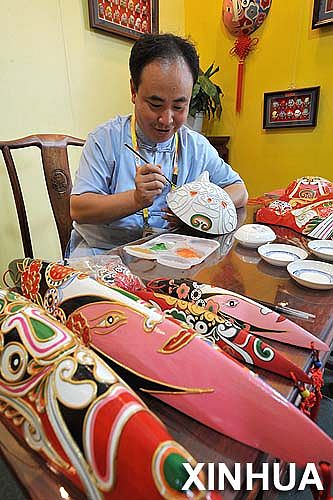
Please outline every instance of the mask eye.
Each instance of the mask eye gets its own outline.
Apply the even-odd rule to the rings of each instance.
[[[1,372],[4,379],[9,382],[17,382],[21,380],[25,374],[27,365],[28,357],[26,350],[18,343],[9,343],[4,349],[1,355]]]
[[[197,321],[195,325],[195,329],[197,333],[203,335],[207,333],[208,328],[206,323],[202,321]]]
[[[119,327],[123,324],[127,322],[126,316],[121,312],[119,311],[114,311],[111,313],[107,314],[97,323],[96,328],[101,328],[106,330],[104,331],[98,331],[99,334],[108,333],[114,330]]]
[[[226,304],[228,306],[233,308],[237,306],[239,302],[238,301],[234,299],[230,299]]]
[[[104,321],[104,326],[110,326],[117,322],[117,318],[116,316],[114,317],[111,315],[107,317]]]

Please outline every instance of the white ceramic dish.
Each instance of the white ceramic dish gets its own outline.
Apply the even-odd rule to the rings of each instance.
[[[129,245],[125,246],[125,251],[132,256],[151,260],[155,259],[159,263],[166,266],[182,269],[187,269],[195,265],[199,264],[218,248],[221,245],[217,241],[208,239],[176,234],[164,233],[140,245]]]
[[[272,242],[276,239],[276,235],[273,230],[269,227],[264,225],[258,224],[246,224],[238,228],[234,235],[236,241],[243,246],[250,248],[257,248],[263,244]]]
[[[287,266],[287,270],[291,277],[300,284],[309,288],[325,290],[332,289],[333,287],[333,265],[328,263],[311,260],[302,261],[292,262]]]
[[[291,262],[304,259],[309,255],[304,249],[293,245],[281,244],[268,243],[259,247],[258,252],[262,259],[271,264],[277,266],[283,266],[285,267]]]
[[[308,243],[308,247],[314,255],[324,260],[331,261],[333,261],[333,241],[331,240],[313,240]]]

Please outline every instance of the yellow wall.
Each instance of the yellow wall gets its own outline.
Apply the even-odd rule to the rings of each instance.
[[[237,61],[228,54],[234,40],[228,33],[221,22],[222,0],[210,0],[203,10],[202,0],[160,0],[160,30],[190,35],[197,45],[201,56],[201,64],[204,69],[214,60],[222,70],[214,77],[224,90],[222,121],[209,126],[214,134],[230,135],[231,163],[243,175],[252,196],[284,185],[298,175],[313,174],[331,177],[330,159],[333,155],[333,142],[331,138],[333,127],[333,68],[331,61],[333,31],[331,27],[311,31],[312,0],[292,0],[287,7],[284,1],[274,0],[269,16],[264,25],[254,34],[260,37],[259,47],[247,59],[245,73],[245,89],[242,113],[236,117],[234,110]],[[0,34],[0,95],[1,103],[0,140],[11,139],[35,133],[65,133],[83,137],[98,124],[117,113],[128,113],[131,109],[128,85],[128,56],[133,42],[90,31],[88,20],[87,0],[20,1],[19,16],[16,5],[8,1],[0,3],[0,16],[2,23]],[[321,92],[317,127],[313,129],[288,129],[265,132],[262,128],[262,114],[263,92],[315,85],[321,85]],[[36,254],[48,259],[59,258],[60,251],[52,217],[50,213],[37,155],[25,151],[15,154],[21,162],[21,172],[35,244]],[[6,172],[0,158],[0,184],[1,234],[5,235],[0,256],[0,275],[10,259],[23,255],[15,210]],[[78,153],[73,154],[73,170],[77,168]]]
[[[333,180],[331,161],[333,154],[333,66],[331,62],[333,43],[333,27],[311,30],[313,0],[273,0],[269,16],[261,28],[253,34],[260,38],[258,48],[246,59],[245,76],[245,87],[242,110],[238,117],[235,113],[235,95],[237,68],[237,59],[228,54],[235,40],[225,28],[221,21],[222,0],[210,0],[208,8],[203,16],[202,0],[185,0],[185,34],[190,35],[197,45],[201,58],[201,65],[204,70],[214,60],[222,70],[213,78],[224,90],[222,121],[213,124],[212,130],[215,135],[230,135],[230,162],[242,175],[248,186],[251,195],[257,195],[263,192],[287,185],[290,181],[298,176],[310,174],[320,175]],[[293,87],[309,87],[321,85],[317,128],[268,130],[262,130],[263,92],[284,90]]]
[[[84,138],[91,129],[116,114],[124,114],[131,111],[130,96],[128,84],[128,57],[133,42],[89,30],[87,0],[34,0],[33,2],[23,1],[18,4],[7,1],[0,2],[0,17],[1,21],[0,40],[0,97],[1,104],[0,140],[8,140],[36,133],[64,133]],[[53,220],[48,203],[37,153],[25,150],[16,153],[15,157],[20,163],[20,172],[28,205],[28,211],[36,255],[48,259],[60,258],[60,249]],[[23,252],[13,200],[5,168],[1,156],[0,161],[0,202],[2,243],[0,257],[0,276],[11,259],[23,256]],[[160,30],[184,34],[184,0],[159,0]],[[77,166],[79,153],[71,153],[73,171]]]

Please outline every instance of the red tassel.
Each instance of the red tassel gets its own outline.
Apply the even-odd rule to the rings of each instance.
[[[321,471],[323,490],[319,492],[313,485],[310,486],[314,500],[333,500],[333,499],[330,494],[331,490],[332,477],[331,476],[331,467],[329,463],[325,462],[320,462],[319,465]]]
[[[252,38],[247,35],[242,35],[236,39],[234,46],[230,51],[230,54],[235,55],[239,58],[238,73],[237,82],[236,105],[236,112],[240,112],[241,108],[242,100],[243,87],[244,71],[244,63],[245,59],[250,52],[250,51],[254,49],[257,44],[259,40],[258,38]]]
[[[311,378],[312,382],[312,389],[307,389],[305,385],[297,380],[293,372],[291,375],[298,390],[302,398],[301,402],[299,407],[302,412],[309,417],[314,421],[316,421],[320,405],[322,398],[322,394],[321,390],[324,383],[323,380],[323,375],[321,369],[321,363],[319,359],[319,354],[317,350],[313,349],[312,345],[312,351],[313,365],[310,370],[309,374]]]
[[[321,390],[324,384],[323,375],[321,368],[322,364],[319,358],[319,351],[314,349],[313,344],[311,342],[313,365],[310,370],[309,374],[312,380],[313,391],[316,397],[315,402],[311,409],[311,420],[316,421],[321,401],[323,396]]]
[[[238,65],[237,89],[236,98],[236,112],[239,113],[241,109],[242,100],[243,84],[244,65],[244,61],[240,61]]]

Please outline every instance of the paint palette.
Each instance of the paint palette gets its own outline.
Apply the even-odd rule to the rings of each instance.
[[[125,246],[125,251],[129,254],[136,257],[153,260],[154,258],[160,264],[174,268],[187,269],[202,262],[204,260],[220,246],[218,242],[213,240],[177,234],[165,233],[140,245],[129,245]]]

